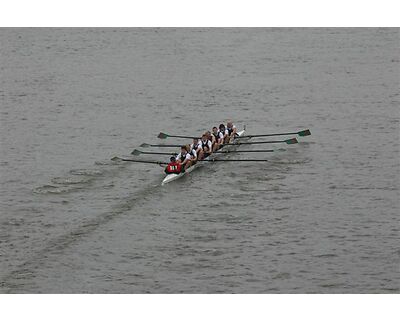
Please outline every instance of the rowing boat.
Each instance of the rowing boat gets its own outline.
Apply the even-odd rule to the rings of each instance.
[[[263,144],[283,144],[290,145],[297,144],[298,140],[295,138],[281,140],[248,142],[249,139],[254,138],[274,136],[294,135],[298,135],[302,137],[312,135],[309,129],[296,132],[275,133],[251,135],[245,135],[245,127],[243,130],[237,133],[237,135],[232,142],[223,144],[221,151],[215,152],[205,159],[198,160],[196,164],[188,168],[185,172],[177,174],[168,174],[162,181],[161,185],[164,185],[178,179],[191,172],[205,163],[221,161],[225,162],[267,162],[267,159],[219,159],[224,153],[241,152],[236,150],[242,144],[248,145]],[[167,162],[148,160],[129,159],[116,156],[110,160],[117,161],[124,161],[162,165],[168,165]],[[152,147],[158,147],[163,148],[178,147],[182,145],[168,144],[153,144],[143,143],[139,146],[143,148]],[[162,152],[147,152],[136,149],[131,152],[132,155],[138,156],[141,154],[168,155],[172,153]],[[158,138],[165,139],[169,137],[182,138],[194,138],[190,136],[174,135],[159,132]],[[281,148],[279,149],[249,150],[244,152],[266,152],[284,151],[286,150]]]
[[[168,174],[163,180],[161,184],[162,185],[164,185],[176,180],[191,172],[205,163],[203,162],[197,162],[197,163],[191,166],[184,172],[177,174]],[[231,145],[228,145],[224,146],[219,150],[229,151],[233,150],[237,148],[239,143],[239,140],[244,140],[242,139],[236,139],[236,137]],[[215,153],[206,158],[208,161],[213,162],[211,161],[218,158],[223,154],[219,153]],[[244,137],[245,135],[245,129],[243,129],[243,130],[237,133],[239,138],[240,137]]]

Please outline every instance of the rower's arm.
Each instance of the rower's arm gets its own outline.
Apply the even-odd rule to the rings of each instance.
[[[183,160],[182,165],[186,165],[188,161],[189,161],[193,160],[191,159],[191,155],[189,154],[187,154],[184,161]]]
[[[220,145],[223,144],[224,140],[224,137],[222,133],[220,133],[219,137],[218,142]]]
[[[233,142],[233,140],[236,135],[236,131],[237,131],[236,127],[233,127],[231,135],[229,135],[229,142]]]

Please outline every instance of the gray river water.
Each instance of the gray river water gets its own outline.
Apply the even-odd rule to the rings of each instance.
[[[1,204],[0,209],[0,293],[399,293],[399,29],[78,29],[0,29]],[[210,164],[162,188],[163,169],[153,165],[111,162],[110,157],[129,154],[143,142],[158,143],[157,134],[161,131],[173,134],[196,134],[231,118],[240,129],[246,124],[248,134],[295,131],[309,128],[313,134],[283,152],[264,154],[253,153],[230,155],[232,159],[266,159],[270,162],[227,162]],[[166,160],[165,156],[142,156],[143,159]],[[268,146],[242,146],[241,150],[267,148]],[[169,139],[172,144],[184,141]]]

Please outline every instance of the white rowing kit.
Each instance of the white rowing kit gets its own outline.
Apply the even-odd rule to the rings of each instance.
[[[195,149],[191,149],[191,152],[190,150],[189,155],[193,156],[192,157],[192,159],[197,159],[197,153]]]
[[[182,153],[179,153],[176,157],[176,159],[182,162],[186,160],[192,160],[192,157],[190,153],[186,153],[185,157],[182,161],[181,158],[182,160]]]
[[[202,148],[202,144],[199,142],[195,148],[194,144],[192,144],[190,145],[190,149],[193,150],[198,151],[196,150],[200,147],[201,150]]]
[[[218,142],[219,139],[223,139],[224,135],[224,134],[219,131],[217,133],[217,138],[214,134],[213,132],[212,135],[216,138],[216,142]]]
[[[206,148],[204,147],[208,147],[209,150],[212,150],[212,144],[210,140],[207,140],[205,143],[202,139],[200,142],[201,145],[203,150]]]

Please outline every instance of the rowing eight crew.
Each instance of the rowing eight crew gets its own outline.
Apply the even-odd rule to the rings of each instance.
[[[199,160],[202,160],[206,158],[214,152],[220,149],[224,144],[232,142],[237,133],[237,129],[232,122],[228,122],[226,128],[224,124],[220,124],[219,128],[215,127],[212,128],[212,133],[209,131],[205,132],[200,139],[194,138],[192,144],[182,146],[179,154],[175,157],[170,157],[170,162],[165,169],[165,173],[170,174],[178,174],[184,171],[194,164]]]

